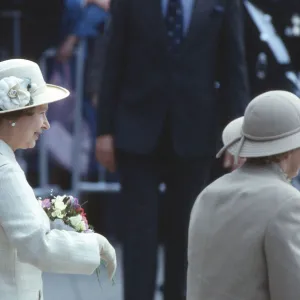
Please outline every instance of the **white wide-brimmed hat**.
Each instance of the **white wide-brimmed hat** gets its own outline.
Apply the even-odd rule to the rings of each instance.
[[[242,157],[246,158],[251,157],[264,157],[284,153],[295,149],[300,148],[300,99],[295,95],[289,92],[283,91],[271,91],[262,94],[253,99],[249,104],[246,109],[244,117],[236,119],[227,125],[223,132],[222,138],[224,146],[217,155],[218,158],[227,150],[237,158]]]
[[[34,62],[22,59],[12,59],[0,62],[0,114],[29,108],[61,100],[69,96],[69,91],[62,87],[45,83],[42,73],[38,65]]]

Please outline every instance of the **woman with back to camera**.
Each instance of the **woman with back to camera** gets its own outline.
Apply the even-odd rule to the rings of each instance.
[[[300,167],[300,99],[292,93],[281,91],[272,91],[260,95],[250,102],[243,117],[233,121],[223,130],[223,141],[225,145],[218,155],[219,158],[223,152],[228,151],[236,157],[247,159],[243,166],[220,178],[207,187],[198,197],[194,205],[190,219],[188,253],[187,300],[199,300],[203,299],[218,300],[298,300],[300,293],[300,193],[291,184],[291,180],[298,174]]]
[[[0,257],[0,282],[1,300],[28,300],[43,299],[42,290],[42,272],[66,273],[71,274],[92,274],[100,264],[100,260],[104,259],[107,263],[108,276],[112,279],[116,268],[116,257],[115,250],[104,236],[96,233],[89,233],[85,234],[54,229],[50,230],[50,220],[39,204],[21,168],[16,160],[14,152],[18,149],[24,149],[33,148],[41,133],[50,128],[46,115],[48,104],[65,98],[70,94],[67,90],[59,86],[49,85],[45,83],[40,69],[36,63],[21,59],[13,59],[0,62]]]

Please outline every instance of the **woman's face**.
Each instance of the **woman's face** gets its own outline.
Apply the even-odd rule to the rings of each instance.
[[[13,136],[11,140],[11,144],[13,145],[14,150],[19,149],[26,149],[35,147],[36,142],[39,138],[40,134],[45,130],[49,129],[50,125],[46,117],[46,113],[48,109],[48,105],[47,104],[38,106],[34,109],[33,115],[22,115],[19,119],[15,121],[16,125],[11,127],[11,133]]]

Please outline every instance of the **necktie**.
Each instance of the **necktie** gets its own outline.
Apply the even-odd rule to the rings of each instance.
[[[169,45],[169,50],[172,52],[176,52],[182,42],[183,38],[183,13],[181,0],[168,0],[168,3],[166,15],[165,19],[168,37]]]

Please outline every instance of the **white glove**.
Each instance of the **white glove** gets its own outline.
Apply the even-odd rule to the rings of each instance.
[[[96,234],[97,240],[99,245],[100,253],[100,257],[106,262],[106,266],[109,278],[111,280],[113,279],[117,266],[116,252],[112,245],[109,242],[105,237],[99,234]]]

